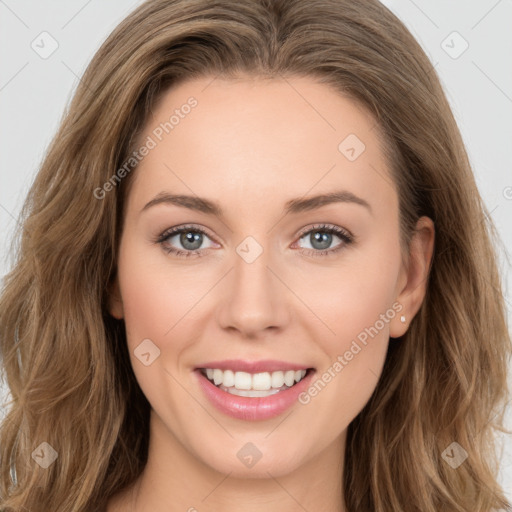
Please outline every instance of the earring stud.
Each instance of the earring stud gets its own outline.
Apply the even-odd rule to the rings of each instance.
[[[403,314],[400,318],[400,320],[403,324],[404,323],[406,322],[406,318]]]

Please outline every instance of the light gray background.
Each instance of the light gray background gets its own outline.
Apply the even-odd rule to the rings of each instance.
[[[17,0],[0,0],[0,156],[0,277],[10,268],[7,250],[21,205],[48,145],[57,128],[63,112],[88,62],[110,32],[141,1],[129,0],[51,0],[39,1]],[[500,253],[510,326],[512,317],[511,272],[506,259],[512,247],[512,69],[512,0],[382,0],[408,27],[423,47],[439,74],[466,144],[480,191],[503,240],[504,246]],[[512,435],[501,435],[504,449],[500,477],[508,497],[512,501]],[[48,58],[42,58],[31,46],[39,45],[39,52],[49,51],[53,43],[59,46]],[[509,409],[508,426],[512,429],[512,414]]]

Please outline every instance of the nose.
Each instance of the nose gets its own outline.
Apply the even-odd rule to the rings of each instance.
[[[217,320],[223,329],[236,330],[245,337],[255,338],[269,330],[275,331],[282,330],[290,319],[287,289],[281,280],[276,277],[276,269],[269,267],[268,251],[264,251],[255,261],[249,263],[237,254],[235,256],[233,269],[226,277],[223,292],[223,297],[218,307]]]

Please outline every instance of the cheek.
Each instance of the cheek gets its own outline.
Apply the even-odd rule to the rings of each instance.
[[[326,361],[318,376],[318,389],[323,389],[325,383],[325,400],[344,404],[338,413],[345,418],[354,418],[368,400],[376,386],[384,363],[388,347],[390,322],[396,322],[398,303],[395,303],[395,288],[399,267],[398,253],[391,248],[386,252],[382,249],[376,252],[360,253],[345,266],[336,272],[336,279],[324,280],[327,286],[322,288],[322,294],[317,287],[312,299],[315,306],[311,308],[319,312],[319,316],[329,328],[328,330],[319,322],[314,336],[327,356]],[[374,254],[387,254],[377,259]]]
[[[333,312],[326,321],[336,334],[317,334],[316,339],[320,349],[326,354],[325,362],[317,371],[316,377],[300,399],[301,403],[311,405],[310,418],[317,417],[312,422],[311,428],[323,431],[326,437],[334,436],[347,427],[366,405],[377,385],[385,361],[389,340],[389,324],[382,320],[381,312],[386,318],[387,290],[374,290],[372,297],[368,298],[355,288],[354,293],[343,296],[330,307],[337,309],[337,316]],[[325,418],[321,411],[329,411],[329,427],[325,427]],[[388,316],[388,322],[395,312],[392,308]]]
[[[330,273],[325,273],[322,279],[317,281],[318,286],[310,288],[309,296],[313,309],[319,312],[319,317],[323,319],[331,331],[331,336],[319,338],[331,340],[326,351],[330,353],[349,348],[350,341],[378,322],[377,326],[379,333],[375,338],[386,339],[389,331],[389,322],[396,314],[392,306],[396,296],[396,284],[399,271],[399,256],[393,248],[375,244],[375,250],[367,249],[352,253],[344,260],[343,265],[336,269],[329,269]],[[379,320],[382,314],[387,317],[383,323]]]
[[[159,342],[164,335],[173,326],[173,304],[169,304],[169,296],[165,294],[160,275],[160,279],[149,271],[143,271],[139,267],[131,271],[127,271],[121,285],[125,322],[130,345],[148,337],[160,346]]]
[[[122,250],[118,268],[128,346],[132,367],[138,382],[144,394],[154,409],[164,414],[166,409],[175,410],[188,399],[175,384],[174,377],[178,378],[177,365],[181,356],[193,339],[193,331],[184,332],[191,327],[187,321],[194,313],[194,305],[204,292],[200,279],[194,279],[193,272],[187,273],[170,267],[166,262],[165,256],[152,249],[148,251],[140,242],[131,244],[128,238],[121,244]],[[149,365],[145,364],[142,358],[144,353],[148,353]]]
[[[143,242],[143,235],[134,233],[126,235],[121,244],[119,262],[119,276],[125,322],[133,338],[140,337],[149,337],[149,332],[160,338],[167,334],[167,338],[171,336],[170,331],[175,330],[181,318],[187,314],[205,291],[208,276],[193,265],[180,265],[172,261],[161,248]]]
[[[178,350],[179,338],[175,334],[180,328],[180,320],[197,300],[197,292],[194,287],[198,288],[197,280],[180,272],[169,272],[169,266],[165,264],[165,256],[153,248],[142,247],[140,241],[136,243],[127,238],[121,243],[121,255],[119,259],[119,276],[127,338],[128,343],[132,352],[144,339],[149,339],[162,350],[172,341],[173,347]]]
[[[342,376],[343,388],[346,393],[351,394],[351,390],[360,393],[365,389],[375,384],[385,358],[389,340],[389,323],[395,317],[396,313],[389,301],[389,292],[387,288],[372,286],[370,295],[360,284],[352,288],[347,286],[345,294],[342,292],[338,298],[330,303],[330,312],[327,322],[335,334],[318,338],[324,340],[322,348],[328,356],[328,367],[330,371]]]

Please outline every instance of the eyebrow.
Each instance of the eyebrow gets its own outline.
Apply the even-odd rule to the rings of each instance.
[[[365,200],[346,190],[340,190],[332,192],[304,198],[293,199],[286,202],[284,210],[285,214],[295,214],[316,209],[329,204],[338,203],[350,203],[359,205],[365,207],[373,216],[373,211],[371,205]],[[141,213],[156,205],[163,204],[172,204],[219,217],[223,217],[223,211],[219,204],[213,201],[195,196],[171,194],[163,191],[158,194],[142,208]]]

